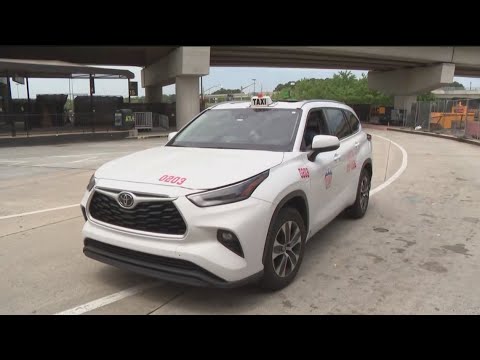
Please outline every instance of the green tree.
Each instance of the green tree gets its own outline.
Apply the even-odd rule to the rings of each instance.
[[[212,93],[212,95],[221,94],[236,94],[241,93],[241,90],[239,89],[229,89],[221,88]]]
[[[422,94],[418,96],[417,97],[417,101],[434,101],[436,99],[434,94],[430,92],[428,93]]]
[[[466,90],[465,89],[464,85],[456,81],[453,81],[455,82],[449,84],[449,85],[446,86],[449,87],[453,87],[458,88],[462,90]]]
[[[374,90],[369,89],[367,76],[363,75],[358,79],[351,71],[340,71],[331,78],[325,79],[305,78],[298,81],[292,86],[289,87],[277,85],[276,89],[281,89],[276,96],[277,100],[285,99],[288,93],[288,97],[300,100],[317,99],[334,100],[352,104],[366,104],[383,105],[387,106],[393,104],[393,97],[386,95]]]

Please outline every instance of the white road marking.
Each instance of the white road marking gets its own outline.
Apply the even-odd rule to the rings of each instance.
[[[15,164],[19,164],[24,163],[27,161],[11,160],[0,160],[0,163]]]
[[[67,162],[58,162],[35,164],[37,165],[30,165],[34,167],[51,166],[61,166],[69,163],[73,163],[86,161],[99,158],[97,156],[105,156],[105,154],[108,159],[108,156],[115,155],[127,154],[132,153],[129,151],[125,151],[121,152],[115,152],[93,153],[86,154],[64,155],[58,155],[46,156],[32,157],[20,158],[23,160],[8,160],[0,159],[0,163],[8,163],[7,166],[10,164],[14,165],[19,164],[29,163],[33,163],[37,161],[44,161],[47,159],[51,159],[54,161],[71,160],[67,158],[76,158],[88,156],[94,156],[88,158],[75,161]]]
[[[4,216],[0,216],[0,220],[8,219],[13,218],[36,214],[41,213],[52,211],[61,210],[76,207],[80,206],[80,204],[73,204],[75,205],[70,205],[52,208],[23,213],[10,215]]]
[[[166,282],[148,282],[150,283],[145,283],[129,288],[107,296],[92,301],[74,308],[57,313],[54,315],[79,315],[96,309],[118,301],[130,296],[135,295],[148,289],[159,286]]]
[[[82,159],[70,162],[68,163],[76,163],[83,162],[99,158],[96,155],[95,157],[91,157],[84,159]]]
[[[42,163],[44,164],[32,165],[30,166],[35,167],[45,167],[43,166],[50,167],[63,167],[68,163]]]
[[[370,191],[370,196],[372,196],[380,191],[384,189],[400,177],[407,167],[408,161],[408,156],[406,151],[403,147],[387,138],[384,137],[379,135],[372,134],[372,135],[383,139],[390,142],[398,148],[399,148],[402,153],[402,163],[399,169],[386,181]]]
[[[111,155],[116,154],[131,153],[128,151],[123,151],[121,152],[112,152],[94,153],[83,154],[65,155],[60,155],[48,156],[51,157],[58,157],[62,158],[75,157],[87,156],[96,155],[94,156],[103,155]]]

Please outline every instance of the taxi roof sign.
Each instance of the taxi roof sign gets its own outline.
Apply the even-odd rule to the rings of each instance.
[[[251,107],[259,108],[266,107],[267,107],[273,103],[271,98],[268,96],[262,96],[261,94],[257,96],[253,96],[251,99]]]

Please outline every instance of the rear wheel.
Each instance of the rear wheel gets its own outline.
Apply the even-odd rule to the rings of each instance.
[[[286,286],[293,281],[300,267],[303,257],[305,245],[306,233],[305,225],[301,216],[298,211],[292,208],[284,208],[279,213],[273,225],[268,234],[265,251],[264,270],[264,274],[260,283],[261,287],[271,290],[278,290]]]
[[[346,213],[348,217],[355,218],[360,218],[364,216],[366,212],[368,207],[370,190],[371,184],[371,175],[369,171],[365,168],[363,168],[360,177],[357,189],[357,194],[355,202],[353,205],[346,209]]]

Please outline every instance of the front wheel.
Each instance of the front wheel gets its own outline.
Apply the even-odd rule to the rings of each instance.
[[[303,257],[305,245],[306,233],[305,225],[301,216],[297,210],[292,208],[285,208],[280,211],[273,224],[267,236],[264,265],[264,274],[260,283],[261,287],[270,290],[278,290],[283,288],[293,281],[300,267]]]
[[[355,202],[353,205],[346,209],[346,213],[348,217],[355,218],[362,218],[365,214],[367,210],[369,201],[369,197],[371,184],[371,174],[365,167],[361,172],[357,190],[357,194]]]

